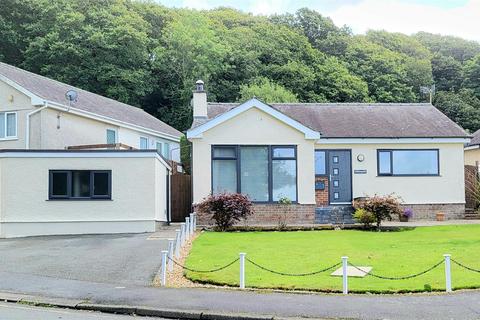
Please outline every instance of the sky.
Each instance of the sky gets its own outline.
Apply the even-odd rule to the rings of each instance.
[[[323,15],[331,17],[338,26],[347,25],[352,28],[354,33],[363,33],[369,29],[381,29],[393,32],[399,32],[410,34],[422,31],[458,36],[466,39],[480,41],[480,0],[156,0],[161,4],[172,7],[185,7],[199,9],[210,9],[220,6],[232,7],[259,15],[267,15],[276,13],[295,12],[298,8],[306,7],[316,10]]]

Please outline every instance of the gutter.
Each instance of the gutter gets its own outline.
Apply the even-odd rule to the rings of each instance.
[[[25,141],[25,147],[26,149],[30,149],[30,135],[29,137],[30,131],[30,117],[35,114],[49,107],[48,103],[49,102],[45,101],[43,102],[43,106],[33,111],[28,113],[26,116],[26,123],[25,134],[26,132]]]

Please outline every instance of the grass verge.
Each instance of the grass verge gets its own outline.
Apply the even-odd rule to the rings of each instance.
[[[246,252],[248,258],[263,266],[281,272],[294,273],[311,272],[340,262],[341,256],[348,256],[350,262],[358,266],[371,266],[374,273],[391,277],[399,277],[417,273],[428,268],[443,259],[443,254],[450,253],[454,259],[474,268],[480,268],[480,225],[463,225],[457,226],[422,227],[398,232],[370,232],[354,230],[306,231],[288,232],[204,232],[194,243],[186,263],[187,267],[197,269],[212,269],[226,264],[237,258],[239,252]],[[340,292],[342,288],[342,278],[330,276],[331,271],[312,276],[296,277],[276,275],[260,269],[246,262],[246,282],[248,287],[293,290],[307,290],[329,292]],[[383,280],[369,276],[362,278],[349,278],[350,292],[393,293],[436,291],[445,290],[444,264],[426,274],[412,279],[402,280]],[[185,274],[190,280],[203,283],[234,286],[238,286],[239,271],[238,262],[227,269],[213,273],[198,273],[189,271]],[[454,289],[473,288],[480,288],[480,273],[471,272],[452,264],[452,281]]]

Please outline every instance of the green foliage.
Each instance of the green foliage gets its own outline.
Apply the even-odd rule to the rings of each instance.
[[[466,129],[473,133],[475,131],[480,127],[480,99],[477,98],[472,91],[464,89],[457,93],[450,91],[440,91],[435,96],[434,105],[441,111],[451,119]]]
[[[372,224],[376,222],[375,215],[371,212],[369,212],[362,208],[357,208],[359,209],[356,209],[353,216],[359,223],[363,224],[365,228],[369,228]]]
[[[331,19],[305,7],[292,14],[258,16],[223,7],[204,11],[168,8],[151,1],[111,0],[3,0],[0,11],[0,60],[61,81],[140,107],[181,131],[188,129],[191,124],[191,91],[196,80],[201,79],[205,81],[210,101],[233,102],[256,96],[271,102],[407,102],[426,101],[419,93],[419,87],[435,83],[440,92],[454,91],[456,104],[447,101],[443,92],[436,100],[441,107],[460,124],[473,131],[480,128],[477,118],[467,119],[480,108],[473,96],[480,97],[480,43],[453,37],[422,33],[411,36],[383,31],[370,31],[364,36],[354,36],[348,26],[336,26]]]
[[[254,97],[255,97],[267,103],[295,102],[299,101],[298,100],[295,94],[286,89],[282,86],[272,82],[266,78],[261,78],[256,80],[252,84],[248,85],[244,85],[240,87],[240,97],[239,101],[245,101]]]
[[[480,98],[480,54],[479,54],[465,64],[464,69],[465,78],[464,83],[464,87],[467,88],[472,89],[477,98]]]
[[[182,136],[180,139],[180,158],[181,162],[183,165],[184,170],[186,174],[191,174],[191,158],[192,146],[191,142],[187,140],[186,136]]]

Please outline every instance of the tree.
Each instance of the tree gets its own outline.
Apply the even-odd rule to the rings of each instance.
[[[434,104],[435,106],[452,120],[467,130],[473,133],[480,128],[480,100],[475,96],[471,90],[463,90],[458,93],[450,91],[440,91],[435,95]]]
[[[245,101],[254,97],[259,99],[266,103],[298,102],[297,96],[280,85],[272,82],[266,78],[257,79],[249,85],[242,85],[240,88],[240,97],[239,101]]]
[[[473,41],[466,40],[458,37],[450,36],[445,36],[437,34],[433,34],[425,32],[419,32],[413,36],[433,53],[438,53],[445,56],[451,57],[458,61],[462,63],[472,58],[480,53],[480,43]]]
[[[442,91],[455,91],[459,90],[462,84],[463,75],[462,72],[462,67],[461,63],[456,60],[452,57],[446,56],[437,53],[432,56],[432,72],[434,81],[436,85],[437,90]]]
[[[479,54],[465,64],[464,69],[465,79],[463,84],[465,88],[472,89],[474,94],[480,99],[480,54]]]
[[[404,57],[400,54],[368,41],[364,37],[358,36],[356,40],[352,43],[347,50],[345,59],[348,61],[350,71],[360,77],[369,84],[369,94],[376,102],[411,102],[416,100],[414,89],[409,79],[407,69],[404,62]]]
[[[139,100],[151,91],[152,86],[150,81],[147,25],[144,20],[129,7],[125,1],[113,1],[77,0],[71,1],[61,0],[57,1],[41,0],[36,0],[33,14],[36,18],[35,22],[28,27],[30,40],[25,52],[25,59],[21,65],[32,71],[130,104],[139,106]]]

